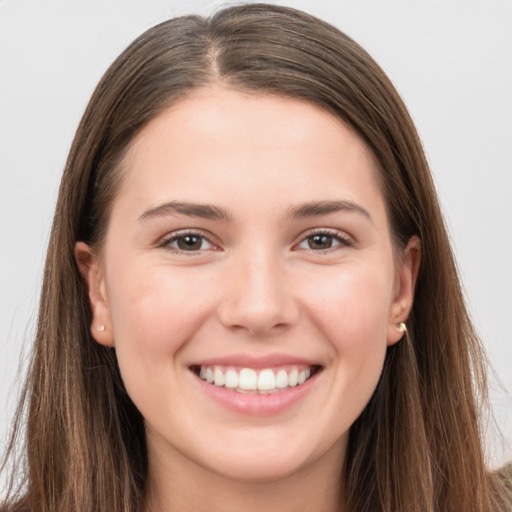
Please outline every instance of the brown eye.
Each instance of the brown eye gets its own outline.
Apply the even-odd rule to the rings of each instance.
[[[163,243],[162,247],[168,248],[176,252],[186,252],[190,253],[215,249],[215,246],[206,238],[202,235],[191,232],[189,233],[177,234]]]
[[[311,236],[307,237],[307,244],[309,249],[316,250],[323,250],[331,248],[333,245],[334,238],[332,235],[324,234],[316,234]]]
[[[203,238],[199,236],[195,235],[186,235],[177,237],[176,242],[177,247],[181,250],[188,251],[193,251],[200,250],[203,242]]]
[[[327,252],[345,247],[353,247],[354,243],[346,234],[337,230],[329,230],[319,230],[310,234],[303,239],[296,247],[298,249],[320,252],[324,251]]]

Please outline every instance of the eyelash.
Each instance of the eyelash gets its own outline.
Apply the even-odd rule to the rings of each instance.
[[[317,250],[310,247],[304,247],[303,249],[311,252],[323,254],[327,254],[337,250],[341,247],[353,247],[355,244],[353,240],[345,234],[337,230],[325,228],[318,228],[307,233],[296,246],[297,248],[302,244],[306,243],[315,236],[324,236],[329,238],[333,242],[338,242],[338,244],[324,249]]]
[[[168,249],[176,253],[191,256],[203,253],[203,251],[214,250],[218,250],[218,247],[202,232],[190,230],[184,230],[172,234],[168,237],[164,239],[159,243],[159,247]],[[331,246],[326,248],[314,249],[310,247],[302,247],[302,249],[314,253],[327,254],[337,250],[341,247],[353,247],[355,244],[351,238],[337,230],[325,228],[319,228],[309,232],[301,239],[299,243],[295,244],[293,248],[299,248],[303,244],[309,244],[312,238],[318,236],[327,237]],[[206,242],[212,246],[211,248],[200,248],[188,250],[175,246],[174,248],[172,244],[177,244],[188,237],[194,237],[198,239],[200,246]],[[332,246],[335,241],[336,245]]]
[[[212,250],[210,249],[196,249],[191,250],[183,249],[179,247],[173,247],[172,244],[175,243],[179,243],[180,240],[184,240],[188,237],[195,237],[199,239],[201,245],[205,242],[209,243],[216,251],[217,247],[205,234],[197,231],[184,230],[186,231],[182,231],[174,233],[170,236],[162,240],[159,246],[170,250],[174,252],[179,254],[183,254],[192,256],[202,252],[206,250]]]

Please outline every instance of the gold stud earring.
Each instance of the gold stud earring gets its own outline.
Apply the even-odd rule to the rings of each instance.
[[[396,327],[396,329],[399,333],[403,333],[407,332],[407,328],[405,323],[404,322],[400,322]]]
[[[101,332],[105,331],[105,325],[101,324],[96,327],[96,331]]]

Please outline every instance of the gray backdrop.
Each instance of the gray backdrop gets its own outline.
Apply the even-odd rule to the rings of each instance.
[[[417,123],[439,190],[473,316],[498,376],[492,380],[492,404],[507,446],[491,428],[489,458],[493,466],[512,458],[512,337],[509,323],[512,311],[512,0],[300,0],[276,2],[308,11],[338,26],[369,50],[394,81]],[[4,439],[19,389],[18,367],[21,353],[29,350],[33,334],[43,262],[58,184],[73,134],[93,88],[108,65],[129,42],[147,28],[166,18],[191,12],[206,13],[229,2],[202,1],[114,0],[105,1],[0,0],[0,440]]]

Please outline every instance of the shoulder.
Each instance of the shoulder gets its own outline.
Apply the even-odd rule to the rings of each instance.
[[[505,466],[494,473],[496,480],[500,483],[502,488],[504,492],[504,499],[508,507],[504,510],[512,510],[512,463],[510,463]]]

